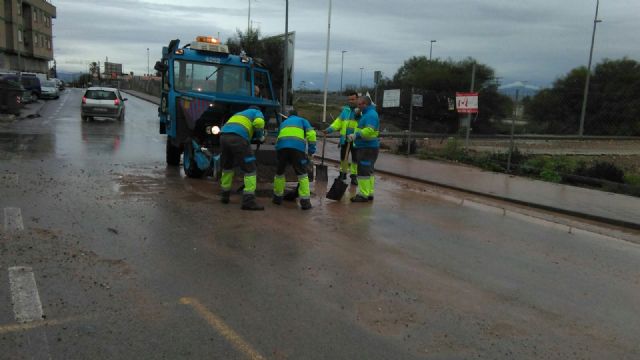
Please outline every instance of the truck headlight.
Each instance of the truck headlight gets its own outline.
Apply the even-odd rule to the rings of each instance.
[[[220,134],[221,130],[219,126],[213,126],[211,129],[211,133],[214,135],[216,135]]]

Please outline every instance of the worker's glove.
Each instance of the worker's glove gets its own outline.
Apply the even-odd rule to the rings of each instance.
[[[354,133],[347,135],[347,139],[349,142],[353,142],[356,138],[356,134]]]
[[[308,152],[307,150],[308,155],[312,156],[313,155],[316,153],[316,145],[314,144],[309,144],[308,147]]]
[[[333,128],[331,127],[328,128],[322,132],[326,135],[327,134],[329,134],[333,132]]]
[[[265,135],[261,135],[263,136],[259,137],[258,141],[262,144],[266,141],[266,137]]]

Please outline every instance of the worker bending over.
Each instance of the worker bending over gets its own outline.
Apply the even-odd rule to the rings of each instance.
[[[302,210],[307,210],[312,208],[310,200],[310,184],[307,171],[307,166],[309,160],[306,154],[313,155],[316,150],[316,133],[310,124],[308,120],[298,116],[295,111],[291,111],[289,117],[281,123],[276,143],[277,159],[277,165],[276,174],[274,180],[274,188],[273,203],[278,205],[282,204],[285,187],[285,170],[288,165],[292,166],[298,179],[298,195],[300,199],[300,205]]]
[[[222,188],[221,199],[222,203],[229,204],[231,190],[234,174],[234,168],[239,167],[244,174],[244,191],[241,208],[244,210],[264,210],[264,207],[257,204],[255,194],[257,183],[257,175],[256,158],[251,147],[251,142],[254,138],[263,143],[265,138],[264,132],[265,122],[262,112],[255,105],[249,108],[232,116],[223,127],[221,131],[221,163],[222,167],[221,188]]]
[[[356,158],[356,150],[352,145],[350,149],[352,160],[350,164],[346,157],[346,153],[349,141],[347,137],[354,132],[358,124],[359,112],[357,107],[358,95],[355,91],[348,94],[348,104],[344,106],[340,114],[325,131],[329,134],[335,131],[339,131],[340,135],[340,174],[339,176],[341,180],[346,180],[346,176],[347,172],[350,172],[351,182],[352,185],[357,185],[357,175],[358,177]]]

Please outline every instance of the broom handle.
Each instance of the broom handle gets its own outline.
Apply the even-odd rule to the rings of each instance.
[[[348,141],[347,143],[347,147],[345,152],[345,156],[342,162],[344,164],[346,164],[348,159],[351,145],[351,142]],[[341,170],[346,173],[346,170],[348,169],[343,169],[341,166]]]

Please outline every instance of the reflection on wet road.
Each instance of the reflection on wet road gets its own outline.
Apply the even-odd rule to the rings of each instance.
[[[18,208],[23,228],[7,225],[0,230],[0,299],[0,347],[9,358],[26,358],[29,339],[41,339],[41,350],[54,358],[164,358],[373,359],[612,359],[639,358],[637,335],[640,331],[640,247],[635,243],[568,227],[477,202],[467,201],[439,189],[383,176],[379,178],[374,204],[362,205],[324,200],[327,184],[314,184],[313,211],[302,213],[293,202],[278,207],[261,198],[267,209],[260,214],[241,212],[237,195],[227,207],[217,201],[218,186],[210,179],[187,179],[179,169],[164,166],[164,137],[157,132],[156,106],[128,95],[126,119],[123,123],[102,118],[83,123],[79,117],[81,90],[69,89],[56,101],[47,102],[38,118],[0,125],[0,198],[4,224],[16,224]],[[18,324],[10,300],[16,295],[10,286],[9,267],[29,267],[33,273],[44,317],[27,324]]]

